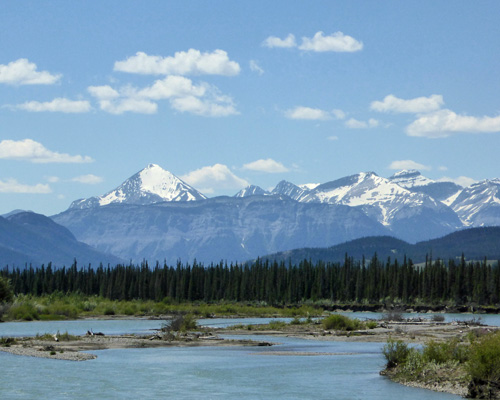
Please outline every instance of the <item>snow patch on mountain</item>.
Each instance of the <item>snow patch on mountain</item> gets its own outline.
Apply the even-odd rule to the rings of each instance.
[[[271,194],[267,191],[258,186],[252,185],[250,185],[239,191],[234,197],[245,197],[257,195],[269,195]]]
[[[493,226],[500,225],[500,179],[496,178],[491,180],[484,180],[465,188],[453,199],[448,199],[450,206],[458,215],[464,225],[476,227],[485,226]]]

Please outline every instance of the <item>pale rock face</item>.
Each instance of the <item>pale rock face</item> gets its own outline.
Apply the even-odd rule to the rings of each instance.
[[[193,201],[207,198],[195,189],[168,171],[155,164],[151,164],[125,181],[117,188],[101,196],[76,201],[71,204],[70,208],[90,208],[112,204],[139,204],[141,205],[152,204],[165,201]]]

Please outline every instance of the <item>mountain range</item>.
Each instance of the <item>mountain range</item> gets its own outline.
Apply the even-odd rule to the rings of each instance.
[[[55,222],[69,229],[77,239],[103,252],[136,262],[146,259],[172,262],[197,260],[206,263],[221,261],[243,261],[267,254],[306,247],[326,247],[368,236],[390,236],[411,243],[434,239],[465,228],[500,225],[500,179],[486,180],[464,188],[452,182],[437,182],[423,176],[416,170],[401,171],[388,178],[383,178],[372,172],[364,172],[317,185],[298,185],[285,181],[279,182],[273,190],[268,191],[256,186],[245,188],[232,197],[209,198],[158,165],[151,164],[125,181],[117,188],[101,196],[74,201],[68,210],[52,217]]]

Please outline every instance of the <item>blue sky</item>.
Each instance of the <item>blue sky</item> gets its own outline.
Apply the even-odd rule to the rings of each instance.
[[[367,170],[386,177],[403,168],[415,168],[431,179],[451,179],[463,184],[499,176],[500,122],[500,3],[496,1],[414,1],[271,1],[81,1],[19,1],[0,4],[0,214],[19,208],[51,215],[65,210],[73,200],[106,193],[150,163],[159,164],[209,196],[232,195],[249,183],[268,189],[285,179],[297,184],[321,183]]]

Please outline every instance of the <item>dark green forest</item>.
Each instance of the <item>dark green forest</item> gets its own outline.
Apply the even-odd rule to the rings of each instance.
[[[161,301],[167,299],[177,302],[204,301],[208,303],[222,301],[247,302],[264,302],[270,305],[287,305],[310,301],[326,300],[337,304],[385,304],[389,303],[404,304],[497,305],[500,301],[500,270],[497,261],[493,264],[485,261],[468,262],[463,258],[444,262],[440,260],[428,260],[422,265],[415,265],[409,260],[379,260],[376,255],[368,261],[355,261],[347,256],[343,263],[331,263],[303,261],[296,265],[289,265],[284,262],[258,260],[252,265],[218,263],[205,266],[197,263],[172,266],[156,264],[150,267],[145,261],[140,265],[118,265],[114,267],[78,267],[76,261],[71,267],[54,269],[51,264],[37,268],[28,267],[23,269],[5,267],[0,274],[9,280],[14,293],[38,296],[54,293],[94,295],[114,300],[150,300]]]

